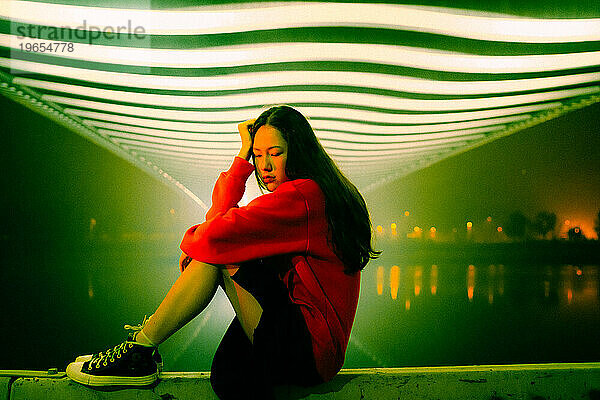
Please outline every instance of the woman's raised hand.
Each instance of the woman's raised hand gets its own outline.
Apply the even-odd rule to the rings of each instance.
[[[242,145],[238,156],[249,161],[252,150],[252,139],[250,133],[250,128],[254,123],[256,119],[251,119],[246,121],[239,123],[238,126],[238,130],[240,134]]]

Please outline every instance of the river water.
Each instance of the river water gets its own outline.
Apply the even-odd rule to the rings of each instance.
[[[550,265],[503,264],[456,262],[435,264],[397,261],[393,260],[372,261],[363,272],[359,306],[346,357],[345,368],[561,362],[600,361],[600,301],[598,265]],[[126,335],[122,325],[140,323],[145,314],[151,314],[179,274],[177,267],[178,251],[172,247],[134,246],[126,250],[105,248],[99,251],[56,251],[33,259],[26,256],[7,258],[0,274],[4,288],[0,295],[2,328],[0,334],[5,349],[0,357],[0,369],[44,369],[55,367],[63,369],[76,355],[99,351],[122,341]],[[207,310],[161,346],[166,371],[209,371],[212,356],[233,314],[232,308],[220,290]]]

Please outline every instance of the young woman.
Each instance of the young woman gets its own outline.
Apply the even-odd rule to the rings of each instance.
[[[80,357],[67,367],[67,375],[77,382],[93,386],[116,385],[146,385],[156,381],[161,360],[156,347],[201,312],[209,303],[219,285],[223,287],[236,313],[216,352],[211,369],[211,383],[219,398],[273,398],[272,386],[283,384],[310,386],[330,380],[342,367],[359,295],[360,272],[370,259],[379,256],[371,247],[372,228],[364,200],[353,184],[348,181],[323,149],[306,119],[296,110],[286,105],[265,110],[256,120],[245,121],[238,126],[243,145],[229,170],[221,174],[213,190],[212,205],[206,216],[206,222],[192,227],[185,233],[181,246],[183,253],[180,259],[181,274],[153,316],[138,327],[131,327],[134,331],[125,342],[101,353]],[[260,187],[269,191],[242,208],[237,205],[244,193],[246,180],[253,171]]]

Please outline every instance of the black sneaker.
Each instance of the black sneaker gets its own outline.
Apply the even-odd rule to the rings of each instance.
[[[161,356],[156,347],[154,351],[152,354],[154,360],[157,365],[158,370],[159,374],[162,372],[164,364]],[[95,356],[102,356],[102,351],[101,353],[95,354],[90,354],[78,356],[75,361],[75,362],[79,362],[83,363],[89,361]],[[109,351],[113,349],[110,349],[106,351]]]
[[[78,383],[91,386],[141,386],[153,384],[158,378],[158,367],[153,355],[156,350],[155,346],[148,346],[128,340],[106,351],[93,355],[89,361],[70,363],[66,370],[67,376]]]
[[[144,327],[151,317],[145,316],[143,322],[138,325],[131,325],[125,324],[124,329],[131,331],[128,335],[128,341],[135,342],[135,337]],[[78,356],[75,360],[76,363],[84,363],[91,360],[95,357],[103,357],[104,352],[108,356],[112,349],[108,349],[107,351],[94,354],[90,354]],[[154,360],[157,365],[159,373],[162,372],[163,366],[163,361],[161,356],[156,347],[152,355]]]

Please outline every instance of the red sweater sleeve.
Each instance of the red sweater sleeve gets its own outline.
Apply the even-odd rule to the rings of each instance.
[[[213,193],[213,204],[207,215],[207,221],[192,227],[186,231],[180,249],[195,260],[215,264],[236,264],[255,259],[282,254],[306,252],[308,247],[308,207],[305,198],[292,181],[284,182],[273,192],[262,195],[243,207],[234,206],[243,194],[245,180],[234,176],[220,176]]]
[[[246,160],[236,156],[231,166],[227,172],[222,172],[217,181],[213,190],[212,197],[212,205],[206,215],[206,220],[213,218],[217,213],[226,211],[233,207],[237,207],[245,191],[245,184],[249,176],[254,170],[254,166]]]

